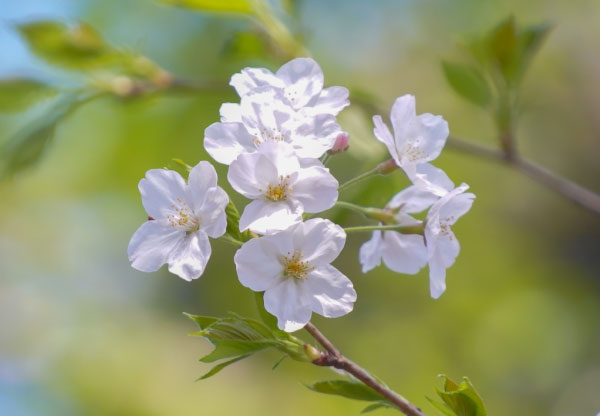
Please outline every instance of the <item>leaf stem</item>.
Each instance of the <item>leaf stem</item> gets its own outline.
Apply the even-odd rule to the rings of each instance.
[[[407,416],[425,416],[425,414],[416,406],[377,380],[369,373],[364,369],[343,355],[332,342],[321,333],[310,321],[304,328],[315,340],[324,347],[326,351],[321,351],[321,357],[313,361],[314,365],[324,366],[328,366],[343,370],[347,372],[381,395],[390,402],[394,404],[399,410]]]

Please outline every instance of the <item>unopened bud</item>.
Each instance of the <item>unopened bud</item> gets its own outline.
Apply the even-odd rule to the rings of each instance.
[[[327,153],[331,155],[344,152],[345,151],[349,148],[349,134],[346,132],[341,132],[337,137],[333,146]]]
[[[383,174],[384,175],[389,174],[399,168],[393,158],[379,164],[376,169],[379,174]]]
[[[113,91],[116,95],[123,96],[127,96],[133,94],[135,90],[135,84],[133,80],[128,77],[123,75],[119,75],[114,78],[111,86]]]
[[[321,358],[321,353],[318,349],[313,346],[309,344],[304,344],[303,348],[306,355],[311,361],[311,362],[317,360]]]

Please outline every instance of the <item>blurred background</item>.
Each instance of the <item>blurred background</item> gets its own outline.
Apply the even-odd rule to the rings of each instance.
[[[186,335],[196,328],[181,312],[219,316],[231,311],[251,316],[255,315],[253,295],[238,283],[232,261],[234,247],[213,240],[213,256],[202,278],[189,284],[164,270],[148,275],[131,269],[126,254],[129,238],[146,218],[136,186],[147,170],[168,165],[173,157],[194,164],[207,157],[202,146],[203,130],[218,119],[219,104],[238,99],[227,85],[230,75],[246,66],[277,68],[285,59],[272,53],[257,34],[256,24],[242,16],[203,14],[146,0],[20,0],[0,3],[0,77],[32,76],[68,88],[81,82],[86,73],[61,69],[34,55],[14,26],[39,19],[90,23],[109,44],[141,53],[175,76],[207,86],[199,90],[128,97],[104,96],[77,107],[56,125],[53,140],[43,144],[40,160],[0,181],[0,415],[257,415],[358,414],[365,404],[313,393],[302,385],[336,376],[331,371],[286,360],[273,372],[271,368],[281,355],[268,351],[236,364],[209,380],[193,382],[211,367],[196,360],[212,348],[204,340]],[[448,291],[437,301],[429,297],[427,269],[415,276],[398,275],[382,267],[366,275],[361,274],[357,252],[369,235],[352,234],[336,266],[352,279],[359,295],[353,314],[334,320],[314,316],[314,322],[348,355],[432,415],[437,414],[424,396],[435,396],[436,375],[469,376],[487,403],[489,415],[593,416],[600,412],[600,217],[579,207],[504,166],[447,148],[436,162],[456,182],[468,182],[477,198],[472,210],[454,228],[463,250],[447,275]],[[484,33],[511,13],[524,25],[549,21],[555,25],[522,84],[518,147],[524,155],[600,193],[600,2],[579,0],[485,1],[297,0],[290,15],[277,8],[324,69],[326,86],[342,85],[370,93],[387,110],[398,95],[416,94],[418,111],[444,115],[453,134],[495,146],[495,129],[489,115],[452,93],[443,76],[439,60],[461,57],[457,44],[467,36]],[[328,167],[341,182],[387,158],[385,148],[372,137],[370,115],[354,104],[339,115],[340,125],[351,133],[351,150],[334,158]],[[380,207],[409,182],[398,172],[391,176],[374,178],[345,192],[343,199]],[[48,100],[19,114],[0,114],[0,146],[45,116],[56,101]],[[351,225],[365,222],[354,214],[331,210],[327,216]],[[217,166],[224,187],[225,167]],[[234,195],[239,208],[244,200]]]

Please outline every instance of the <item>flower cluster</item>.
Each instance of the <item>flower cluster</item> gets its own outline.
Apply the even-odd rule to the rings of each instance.
[[[220,109],[220,120],[205,129],[204,148],[217,162],[228,165],[227,178],[232,188],[250,201],[239,218],[228,218],[225,212],[230,198],[217,184],[217,176],[213,166],[204,160],[190,170],[187,182],[176,172],[168,170],[150,170],[138,185],[149,220],[136,231],[129,245],[129,257],[134,268],[145,272],[156,271],[167,262],[170,271],[187,280],[196,279],[202,275],[211,253],[209,238],[224,237],[241,246],[233,258],[240,283],[254,291],[264,292],[264,308],[278,318],[278,328],[290,332],[303,328],[314,312],[326,317],[338,317],[351,312],[357,295],[349,278],[331,265],[345,245],[346,233],[342,227],[324,218],[305,219],[307,214],[316,214],[332,208],[338,201],[339,183],[323,163],[326,158],[343,152],[348,146],[348,136],[337,123],[336,115],[349,104],[347,88],[337,86],[324,88],[324,78],[320,66],[311,58],[297,58],[287,63],[274,73],[262,68],[247,68],[232,76],[230,83],[240,96],[240,103],[224,103]],[[432,297],[438,298],[445,289],[445,272],[453,263],[460,249],[451,227],[470,208],[474,197],[464,183],[456,188],[443,171],[430,164],[440,153],[448,136],[448,125],[442,117],[429,114],[416,115],[414,97],[407,95],[396,99],[391,112],[392,133],[379,115],[374,117],[374,136],[388,147],[394,165],[405,172],[413,185],[397,194],[382,211],[386,219],[361,248],[359,256],[364,273],[382,263],[398,273],[414,274],[428,264]],[[225,236],[228,221],[247,237],[241,242],[234,235]],[[423,221],[411,216],[427,210]]]

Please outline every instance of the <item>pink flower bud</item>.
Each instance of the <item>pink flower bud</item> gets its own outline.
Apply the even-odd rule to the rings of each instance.
[[[337,137],[333,147],[327,152],[331,155],[344,152],[345,151],[349,148],[349,136],[347,132],[341,132]]]

